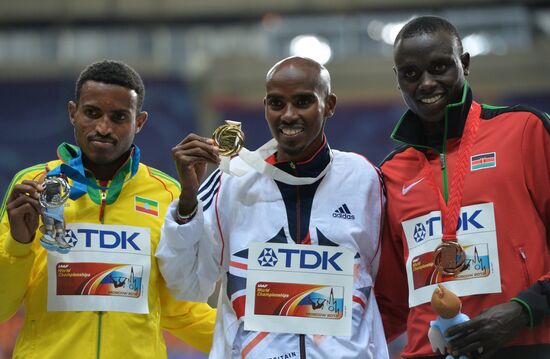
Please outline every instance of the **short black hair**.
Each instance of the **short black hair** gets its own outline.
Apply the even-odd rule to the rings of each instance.
[[[437,16],[421,16],[413,19],[403,26],[395,39],[394,46],[401,40],[424,34],[429,34],[442,31],[447,33],[454,37],[457,42],[459,48],[459,52],[462,53],[463,49],[461,38],[455,26],[445,19]]]
[[[77,104],[79,103],[82,87],[86,81],[92,81],[123,86],[136,92],[138,97],[137,100],[137,111],[141,111],[144,99],[145,91],[143,82],[139,74],[132,68],[128,65],[122,62],[113,60],[105,60],[93,63],[85,68],[80,74],[76,83],[75,96]]]

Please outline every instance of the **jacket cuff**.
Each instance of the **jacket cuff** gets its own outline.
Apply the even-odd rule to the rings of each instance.
[[[536,326],[542,323],[546,316],[550,315],[550,309],[549,304],[550,292],[548,288],[550,288],[550,280],[545,280],[543,281],[538,281],[528,289],[521,292],[515,297],[511,299],[511,300],[521,304],[529,315],[529,326],[532,327]]]
[[[23,257],[29,254],[31,251],[32,242],[28,243],[21,243],[17,241],[9,233],[4,243],[4,248],[6,252],[10,255],[14,257]]]

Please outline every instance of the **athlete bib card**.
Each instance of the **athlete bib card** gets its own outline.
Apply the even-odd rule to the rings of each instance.
[[[460,272],[454,275],[445,275],[436,270],[433,263],[435,249],[441,242],[442,235],[441,216],[440,211],[435,211],[423,216],[404,221],[402,225],[407,241],[409,252],[406,264],[409,292],[409,306],[413,307],[430,301],[434,289],[437,283],[445,282],[445,286],[459,296],[501,292],[500,273],[493,203],[461,207],[457,228],[457,241],[464,249],[466,256],[465,266]]]
[[[48,252],[48,311],[114,311],[144,314],[148,313],[148,285],[150,272],[151,248],[149,228],[127,226],[74,223],[66,226],[65,240],[73,247],[69,253],[64,254]]]
[[[351,312],[353,285],[353,252],[342,247],[335,247],[253,242],[249,248],[249,260],[247,274],[245,315],[244,324],[245,330],[306,334],[345,336],[351,336]]]
[[[61,262],[57,264],[56,272],[57,282],[56,295],[91,295],[118,296],[139,298],[141,294],[141,281],[143,274],[143,267],[139,265],[111,264],[103,263],[92,263],[88,262],[80,263],[69,263]]]

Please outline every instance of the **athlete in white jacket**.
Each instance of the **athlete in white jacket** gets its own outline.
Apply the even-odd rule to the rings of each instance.
[[[330,92],[330,75],[324,67],[309,59],[294,57],[278,62],[266,75],[265,114],[277,146],[258,152],[263,160],[292,177],[292,181],[252,171],[241,176],[231,176],[217,170],[198,188],[208,162],[219,164],[218,148],[211,139],[190,134],[172,150],[182,186],[181,196],[167,212],[161,240],[156,253],[162,273],[172,294],[179,299],[206,301],[220,278],[222,282],[214,342],[210,358],[368,358],[385,359],[388,354],[381,321],[372,288],[378,265],[382,214],[385,201],[377,170],[363,156],[329,149],[324,133],[325,122],[334,112],[337,97]],[[231,160],[231,166],[241,166],[243,161],[238,155]]]

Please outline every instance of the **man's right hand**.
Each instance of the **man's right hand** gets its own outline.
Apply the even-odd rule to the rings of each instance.
[[[207,163],[218,165],[220,161],[219,150],[212,139],[199,136],[195,134],[191,133],[182,141],[172,149],[172,153],[178,173],[181,186],[181,191],[179,205],[179,213],[184,214],[191,213],[197,204],[197,198],[196,198],[201,181],[207,169]]]
[[[17,241],[21,243],[29,243],[33,241],[39,223],[39,219],[42,209],[38,199],[40,193],[43,189],[42,185],[35,181],[25,180],[22,183],[15,185],[10,195],[6,206],[9,221],[11,236]]]

